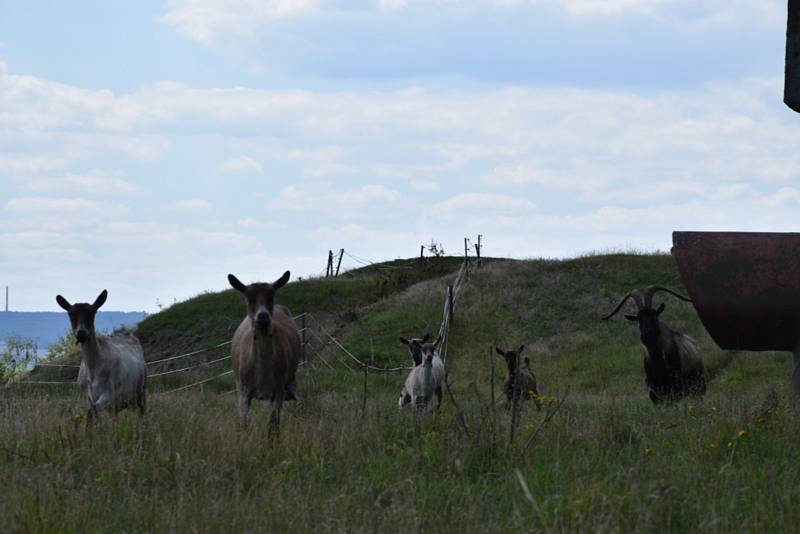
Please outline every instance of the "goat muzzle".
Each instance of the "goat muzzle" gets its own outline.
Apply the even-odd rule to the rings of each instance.
[[[89,334],[87,330],[83,329],[80,329],[75,332],[76,343],[79,344],[83,343],[87,341],[89,337]]]

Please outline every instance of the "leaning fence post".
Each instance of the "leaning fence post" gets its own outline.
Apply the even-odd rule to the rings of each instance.
[[[343,247],[340,251],[337,265],[335,273],[335,276],[338,277],[344,251]]]
[[[453,322],[453,317],[454,313],[453,306],[453,286],[448,284],[448,330],[452,326]]]

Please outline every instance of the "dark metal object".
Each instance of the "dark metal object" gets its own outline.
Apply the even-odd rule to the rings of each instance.
[[[704,326],[718,345],[725,350],[778,350],[795,351],[800,341],[800,233],[702,232],[673,232],[672,254],[676,259],[681,277]]]
[[[786,40],[785,73],[784,100],[785,104],[796,112],[800,112],[800,0],[788,0],[788,10]]]

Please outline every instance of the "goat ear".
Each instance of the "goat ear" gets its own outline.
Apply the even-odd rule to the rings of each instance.
[[[525,364],[529,366],[530,365],[530,361],[529,357],[525,357],[524,360]]]
[[[442,341],[442,335],[438,336],[435,342],[434,341],[434,346],[438,347]]]
[[[65,310],[69,311],[71,307],[71,304],[62,296],[61,295],[57,295],[56,300],[60,307]]]
[[[633,322],[638,322],[639,319],[637,315],[625,315],[625,318],[630,321]]]
[[[273,282],[272,286],[274,290],[277,290],[284,286],[289,280],[290,276],[290,272],[288,269],[279,279],[274,282]]]
[[[400,342],[405,345],[409,345],[409,340],[401,336],[402,337],[399,337]]]
[[[499,348],[497,347],[495,347],[496,352],[500,355],[504,357],[505,357],[505,352]]]
[[[662,303],[658,308],[656,313],[659,315],[664,311],[665,307],[665,303]]]
[[[106,301],[108,295],[107,290],[104,289],[96,299],[92,305],[95,310],[99,309]]]
[[[524,345],[523,343],[519,348],[517,352],[519,354],[523,351],[525,346]]]
[[[422,339],[422,344],[427,343],[430,338],[431,337],[429,333],[426,333],[424,337]]]
[[[229,274],[228,277],[229,284],[236,290],[244,294],[246,287],[237,277],[232,274]]]

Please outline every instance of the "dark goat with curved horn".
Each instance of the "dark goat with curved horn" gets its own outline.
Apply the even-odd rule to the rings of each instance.
[[[706,380],[704,364],[698,353],[693,339],[670,328],[660,317],[665,307],[664,302],[655,310],[652,305],[653,296],[660,291],[669,293],[684,301],[690,302],[692,300],[666,287],[650,285],[645,291],[644,297],[635,289],[624,296],[614,310],[601,319],[607,320],[617,313],[628,299],[633,299],[637,306],[638,314],[625,316],[628,320],[639,324],[641,341],[645,349],[644,365],[650,398],[654,403],[679,400],[687,395],[703,396],[706,390]]]

